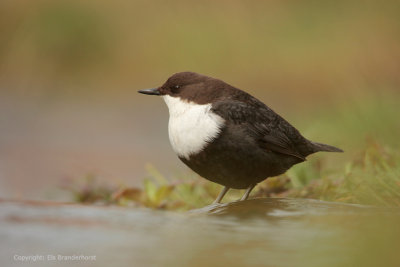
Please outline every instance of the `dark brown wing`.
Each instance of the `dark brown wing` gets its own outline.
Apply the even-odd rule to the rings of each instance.
[[[303,151],[307,146],[308,140],[303,137],[296,129],[276,113],[261,102],[250,96],[251,98],[245,102],[241,101],[221,101],[217,102],[212,105],[212,111],[219,115],[229,123],[238,124],[245,126],[249,135],[258,142],[259,146],[264,149],[291,156],[298,158],[303,161],[308,154]]]

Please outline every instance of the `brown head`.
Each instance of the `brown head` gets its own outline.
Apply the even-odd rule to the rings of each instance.
[[[180,72],[173,75],[161,86],[157,88],[146,89],[138,91],[139,93],[151,95],[158,95],[163,96],[168,95],[172,97],[179,97],[180,99],[200,104],[206,104],[211,103],[219,99],[229,96],[233,91],[238,90],[220,80],[210,77],[193,72]]]

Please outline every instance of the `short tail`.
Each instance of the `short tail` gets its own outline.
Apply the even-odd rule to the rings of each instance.
[[[343,150],[333,146],[325,144],[315,142],[311,142],[314,146],[315,152],[321,151],[332,152],[344,152]]]

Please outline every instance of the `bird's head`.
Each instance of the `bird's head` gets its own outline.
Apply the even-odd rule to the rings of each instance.
[[[220,80],[203,75],[193,72],[180,72],[173,75],[161,86],[156,88],[146,89],[137,92],[144,94],[151,95],[167,96],[199,104],[207,104],[212,102],[223,95],[226,88],[228,85]]]

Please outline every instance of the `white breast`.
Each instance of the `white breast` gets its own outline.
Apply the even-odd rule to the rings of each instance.
[[[163,98],[169,109],[169,113],[170,115],[168,129],[170,142],[175,152],[181,157],[189,159],[190,155],[200,152],[206,145],[210,141],[217,137],[220,132],[223,125],[224,121],[221,117],[211,112],[211,104],[200,105],[182,100],[178,97],[173,97],[166,95]]]

